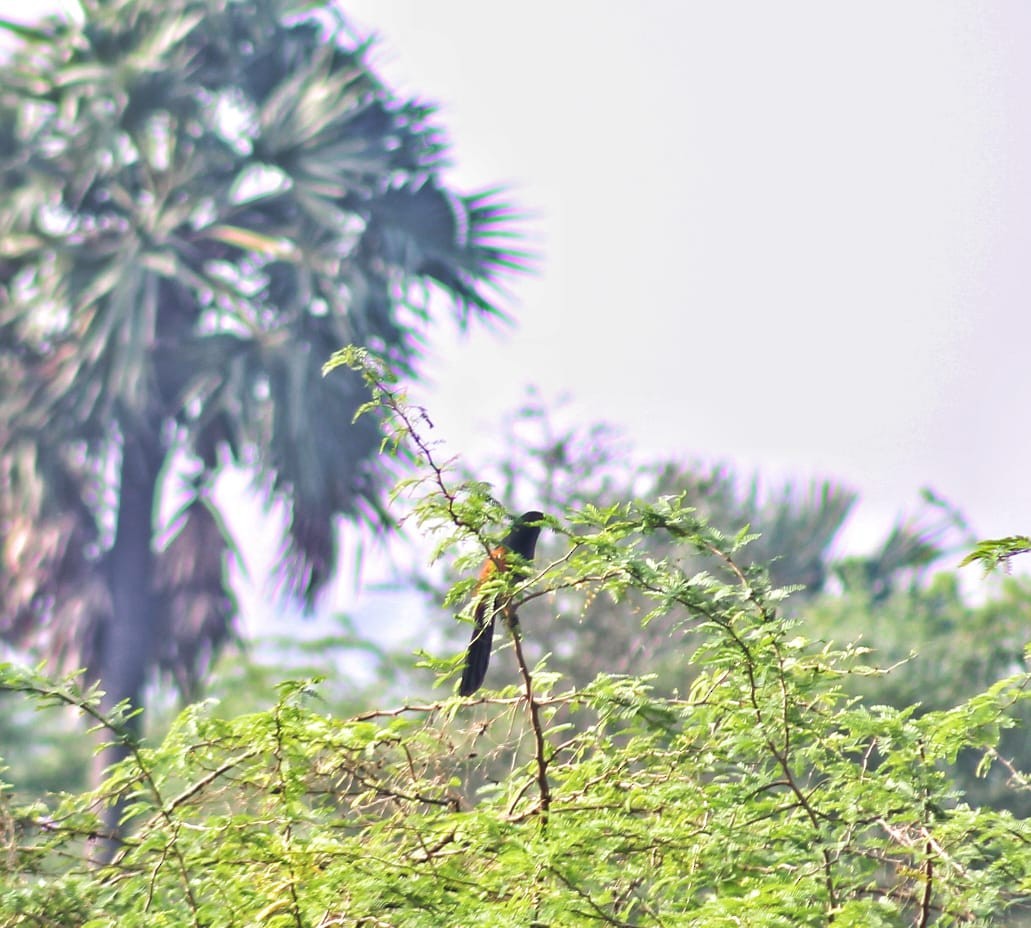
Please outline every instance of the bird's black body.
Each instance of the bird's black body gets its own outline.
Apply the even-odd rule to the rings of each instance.
[[[533,560],[541,528],[542,513],[538,511],[528,511],[517,518],[501,544],[493,550],[482,568],[474,596],[478,596],[474,611],[475,625],[472,638],[468,647],[459,690],[459,695],[468,696],[480,688],[485,678],[492,650],[494,624],[497,613],[507,609],[507,603],[484,591],[484,584],[498,573],[520,568]],[[514,623],[515,617],[513,612],[510,618]]]

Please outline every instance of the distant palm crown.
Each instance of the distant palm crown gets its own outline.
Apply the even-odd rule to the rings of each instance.
[[[359,380],[342,372],[323,379],[319,368],[334,350],[349,342],[370,345],[403,370],[416,364],[426,325],[442,296],[454,306],[463,325],[473,315],[501,315],[499,278],[525,266],[526,255],[512,248],[513,213],[493,191],[462,197],[441,186],[444,143],[427,104],[394,98],[366,64],[366,50],[331,3],[298,19],[295,4],[278,0],[87,0],[84,24],[52,20],[35,30],[19,29],[23,41],[0,75],[0,637],[42,647],[67,667],[97,666],[107,623],[118,607],[119,556],[158,530],[152,518],[169,472],[193,478],[171,542],[149,562],[141,559],[160,641],[154,657],[188,688],[230,629],[234,606],[224,580],[224,556],[232,546],[203,489],[225,462],[252,468],[259,488],[291,506],[282,579],[309,603],[330,575],[337,554],[333,524],[340,515],[375,524],[382,521],[382,473],[371,465],[379,437],[365,419],[351,426],[353,412],[366,398]]]

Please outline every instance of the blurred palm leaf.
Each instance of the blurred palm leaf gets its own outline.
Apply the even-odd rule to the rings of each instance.
[[[380,491],[386,476],[373,462],[379,438],[369,423],[349,424],[366,395],[357,377],[319,374],[329,354],[349,341],[370,344],[410,371],[418,361],[424,325],[448,299],[459,320],[504,316],[503,277],[527,267],[528,256],[513,246],[517,216],[496,190],[464,197],[442,185],[445,144],[430,105],[395,97],[368,66],[366,50],[333,4],[267,0],[85,0],[83,23],[56,19],[14,32],[22,41],[0,73],[0,546],[6,571],[0,585],[0,635],[114,683],[114,652],[136,640],[135,661],[165,669],[192,696],[211,657],[230,636],[235,608],[222,570],[231,546],[204,492],[189,500],[176,535],[160,553],[139,539],[154,536],[153,511],[175,461],[188,462],[201,488],[226,464],[250,468],[261,491],[288,504],[291,515],[283,545],[281,584],[310,604],[334,571],[340,517],[375,526],[387,522]],[[110,698],[138,698],[138,683],[128,683]]]

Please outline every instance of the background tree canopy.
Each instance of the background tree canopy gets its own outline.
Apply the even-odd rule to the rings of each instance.
[[[162,667],[192,699],[212,658],[231,633],[235,604],[224,578],[224,560],[234,550],[209,487],[223,465],[248,467],[263,494],[290,502],[279,580],[310,605],[335,568],[337,518],[386,525],[375,428],[349,422],[366,395],[356,376],[322,379],[318,370],[332,350],[353,340],[376,347],[401,369],[413,371],[424,330],[444,299],[461,320],[502,316],[498,287],[504,272],[523,268],[525,258],[510,244],[513,214],[491,191],[464,197],[442,185],[445,140],[427,104],[394,96],[369,69],[362,46],[332,3],[98,0],[84,3],[84,21],[53,20],[35,29],[7,26],[22,42],[0,72],[0,554],[0,633],[8,642],[38,650],[65,672],[82,667],[104,686],[106,710],[127,699],[138,706],[148,668]],[[171,527],[157,524],[158,503],[170,494],[184,501]],[[158,552],[155,538],[162,528],[172,537]]]

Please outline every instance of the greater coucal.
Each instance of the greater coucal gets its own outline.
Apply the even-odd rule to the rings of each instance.
[[[491,656],[495,617],[499,612],[508,610],[508,603],[497,592],[486,589],[489,581],[500,573],[522,569],[533,560],[543,517],[541,511],[527,511],[516,519],[501,544],[494,548],[483,566],[473,595],[476,600],[474,611],[474,630],[466,655],[459,691],[462,696],[472,695],[483,683]],[[516,618],[513,611],[508,619],[514,624]]]

